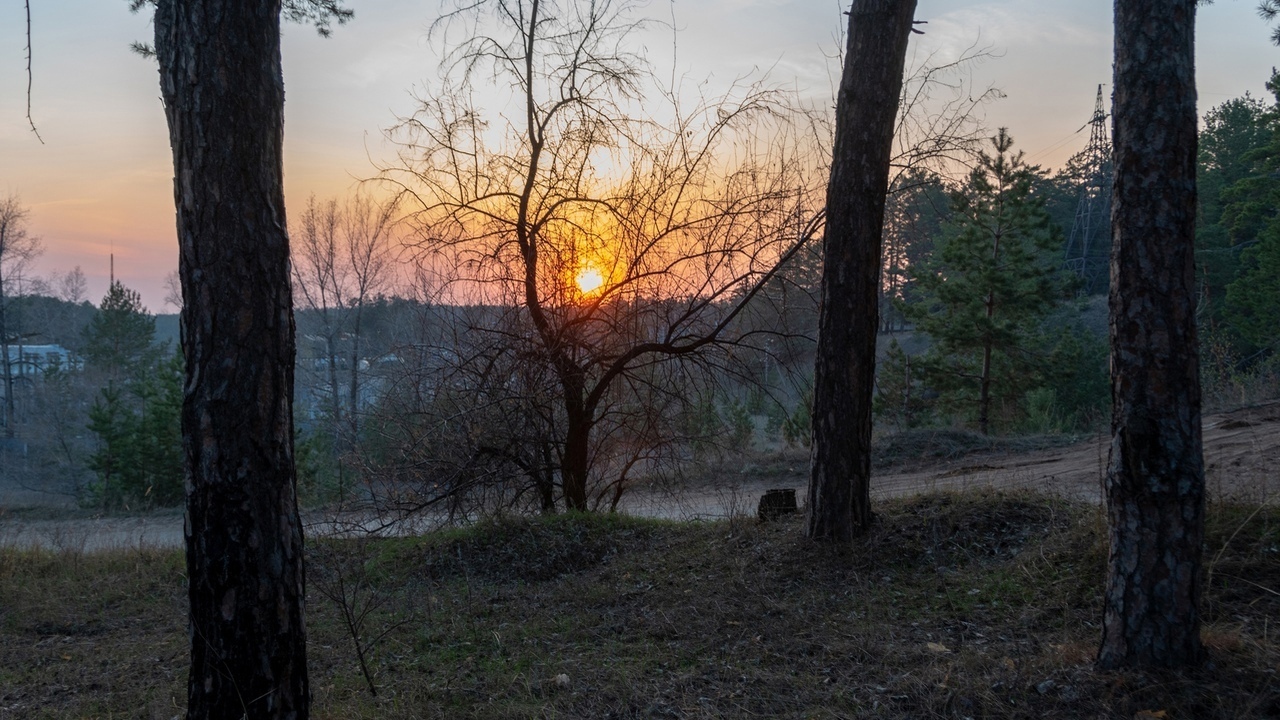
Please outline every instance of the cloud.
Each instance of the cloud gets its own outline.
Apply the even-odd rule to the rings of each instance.
[[[1109,48],[1111,41],[1110,7],[1102,4],[1071,2],[1020,2],[1007,0],[1002,2],[986,2],[932,14],[932,3],[923,4],[916,17],[928,21],[925,35],[921,40],[921,45],[940,49],[953,47],[957,52],[979,40],[982,45],[991,44],[997,49],[1034,48],[1041,52],[1052,53],[1057,49]]]

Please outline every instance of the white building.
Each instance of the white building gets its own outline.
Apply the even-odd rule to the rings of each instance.
[[[12,374],[16,377],[41,375],[46,371],[54,368],[83,370],[83,360],[64,347],[54,344],[26,345],[11,344],[8,348],[8,356]]]

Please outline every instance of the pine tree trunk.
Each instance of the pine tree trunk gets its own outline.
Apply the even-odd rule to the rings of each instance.
[[[1193,40],[1196,0],[1117,0],[1115,7],[1113,249],[1111,262],[1110,317],[1113,413],[1110,457],[1106,479],[1110,548],[1099,664],[1103,667],[1192,665],[1202,661],[1199,605],[1204,506],[1204,486],[1193,261],[1197,135]]]
[[[192,654],[188,688],[188,718],[307,718],[309,694],[305,657],[303,539],[296,505],[292,434],[294,333],[282,177],[283,89],[279,41],[280,0],[160,0],[155,17],[156,45],[175,168],[175,195],[183,301],[181,322],[186,369],[182,421],[187,480],[186,536]]]
[[[850,14],[847,52],[838,98],[832,169],[827,194],[827,215],[812,419],[813,435],[807,523],[807,536],[818,540],[842,542],[865,530],[870,524],[869,488],[870,448],[882,237],[890,160],[906,50],[917,0],[855,0]]]

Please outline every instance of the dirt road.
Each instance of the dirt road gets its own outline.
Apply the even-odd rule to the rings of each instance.
[[[1070,446],[1023,452],[975,452],[953,460],[941,460],[891,467],[873,474],[873,497],[884,498],[937,490],[981,487],[1026,488],[1088,501],[1099,501],[1110,439],[1100,435]],[[1280,401],[1205,416],[1203,425],[1207,486],[1212,497],[1274,502],[1280,499]],[[29,520],[0,519],[0,544],[76,551],[142,547],[179,547],[182,543],[182,516],[174,512],[144,517]],[[800,453],[785,459],[779,471],[762,478],[745,473],[708,487],[677,493],[637,493],[626,501],[624,511],[639,515],[680,519],[753,513],[759,497],[766,488],[794,487],[802,498],[807,481],[807,459]],[[311,518],[308,533],[328,534],[324,519]]]
[[[899,472],[889,471],[876,479],[873,492],[882,496],[896,496],[927,489],[943,489],[979,486],[1022,487],[1093,501],[1100,500],[1111,438],[1099,434],[1092,439],[1066,447],[1015,454],[974,454],[953,462]],[[1207,484],[1212,497],[1274,502],[1280,495],[1280,401],[1206,416],[1202,422]]]
[[[897,465],[873,472],[872,497],[880,499],[931,491],[980,487],[1023,488],[1099,503],[1109,450],[1109,435],[1100,434],[1077,444],[1025,452],[994,451],[970,453],[958,458]],[[1206,480],[1211,497],[1270,502],[1280,501],[1280,400],[1203,417]],[[807,458],[799,453],[766,478],[756,478],[744,470],[739,480],[724,479],[712,486],[686,493],[632,498],[628,510],[637,514],[670,517],[717,517],[732,512],[753,512],[760,495],[768,488],[796,488],[798,497],[803,497],[807,484]]]

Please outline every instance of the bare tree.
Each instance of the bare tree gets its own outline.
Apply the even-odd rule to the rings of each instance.
[[[351,324],[349,358],[349,403],[348,426],[353,439],[358,436],[360,411],[363,404],[360,374],[364,360],[362,344],[365,311],[369,302],[394,285],[394,265],[390,245],[392,228],[397,208],[395,201],[379,203],[365,195],[357,195],[350,201],[343,214],[342,228],[345,254],[351,282],[347,303]]]
[[[972,70],[978,64],[994,57],[991,47],[974,43],[952,58],[934,52],[904,70],[893,142],[889,185],[892,191],[910,189],[937,177],[962,178],[972,167],[977,154],[990,135],[984,124],[984,108],[988,104],[1005,96],[995,87],[981,87],[974,84]]]
[[[1110,542],[1102,643],[1097,660],[1102,667],[1195,665],[1205,657],[1200,638],[1201,551],[1204,516],[1204,487],[1194,259],[1197,135],[1194,41],[1195,1],[1118,0],[1115,4],[1113,246],[1111,261],[1110,322],[1112,385],[1112,440],[1105,484]]]
[[[24,279],[30,278],[30,265],[42,252],[40,240],[27,231],[28,211],[17,196],[11,195],[0,200],[0,365],[3,371],[4,411],[4,435],[8,438],[15,437],[16,414],[14,360],[11,354],[11,346],[16,344],[20,347],[23,335],[21,324],[14,315],[14,300],[24,293]]]
[[[55,288],[56,296],[63,301],[77,305],[88,299],[87,279],[81,267],[77,265],[71,270],[51,278],[49,284]]]
[[[382,178],[399,186],[419,236],[420,263],[442,275],[449,303],[473,302],[500,310],[482,330],[508,350],[475,354],[476,362],[508,362],[530,369],[539,390],[530,395],[548,450],[525,454],[547,458],[566,508],[587,509],[600,488],[639,470],[645,453],[605,446],[613,422],[636,417],[636,391],[669,392],[646,378],[680,375],[675,369],[646,377],[652,367],[709,361],[728,344],[743,341],[729,326],[763,281],[818,227],[811,145],[782,94],[755,86],[738,86],[727,101],[699,100],[691,110],[677,101],[681,88],[661,88],[641,57],[627,49],[639,26],[626,2],[553,3],[536,0],[495,0],[448,15],[435,29],[442,33],[462,24],[465,40],[446,57],[447,78],[433,99],[391,133],[403,148],[398,166],[386,168]],[[491,76],[515,92],[516,119],[492,133],[470,101],[472,85]]]
[[[293,235],[292,264],[294,291],[303,306],[316,320],[324,346],[318,363],[312,361],[310,369],[319,369],[326,374],[327,402],[335,451],[340,451],[343,408],[338,376],[340,363],[339,340],[345,321],[345,305],[348,283],[348,268],[343,261],[340,235],[341,217],[336,199],[319,202],[312,196],[301,214]],[[304,358],[313,354],[304,351]]]
[[[827,220],[814,394],[812,460],[808,504],[807,534],[814,539],[845,542],[870,525],[869,481],[871,426],[883,224],[894,133],[908,41],[916,0],[855,0],[850,13],[847,52],[837,105],[836,132],[827,198]]]
[[[345,446],[356,441],[359,431],[359,413],[365,402],[361,393],[361,372],[366,361],[362,344],[367,305],[377,296],[394,287],[394,266],[390,243],[396,208],[395,202],[378,202],[363,194],[358,194],[341,204],[336,200],[319,201],[310,198],[294,232],[293,267],[295,293],[301,305],[316,323],[323,346],[318,369],[327,376],[323,383],[312,383],[327,388],[327,401],[335,451],[342,452]],[[346,393],[338,373],[346,365]]]
[[[180,312],[183,306],[181,283],[178,272],[176,270],[166,274],[164,284],[166,293],[164,301],[165,305],[173,307]]]

